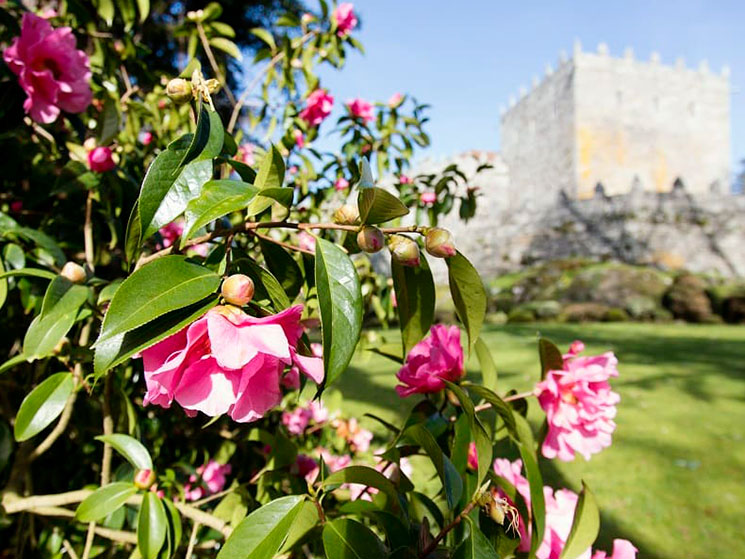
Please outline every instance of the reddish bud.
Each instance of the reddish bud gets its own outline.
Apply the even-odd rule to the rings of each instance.
[[[357,238],[357,242],[360,249],[368,253],[375,253],[382,249],[385,241],[383,234],[377,227],[369,226],[364,226],[358,233]]]
[[[81,283],[85,282],[87,278],[87,274],[84,268],[78,264],[69,260],[63,267],[60,273],[60,275],[64,277],[70,281],[74,283]]]
[[[108,147],[104,146],[99,146],[88,152],[88,165],[92,172],[103,173],[113,170],[116,166],[113,156],[112,150]]]
[[[448,230],[440,228],[430,228],[425,237],[425,245],[427,252],[433,256],[441,258],[446,258],[456,255],[456,250],[453,241],[452,235]]]
[[[389,240],[388,246],[394,259],[403,265],[412,267],[419,266],[420,262],[420,255],[418,243],[407,237],[402,235],[392,235]]]
[[[241,274],[234,274],[225,279],[222,285],[221,294],[227,303],[239,306],[243,306],[250,302],[253,297],[255,289],[254,282],[248,276]]]
[[[141,469],[136,471],[134,478],[134,483],[138,488],[146,490],[150,488],[154,484],[156,480],[155,472],[149,469]]]
[[[338,224],[347,225],[354,225],[359,219],[359,213],[356,207],[349,204],[345,204],[338,208],[333,215],[333,221]]]
[[[182,104],[190,101],[193,97],[193,93],[191,85],[188,81],[182,78],[174,78],[168,82],[166,89],[167,94],[176,104]]]

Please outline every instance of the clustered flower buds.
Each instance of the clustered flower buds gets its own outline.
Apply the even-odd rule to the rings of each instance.
[[[65,278],[74,283],[82,283],[86,281],[87,277],[86,271],[83,267],[76,263],[69,260],[63,267],[60,273],[61,276]]]
[[[149,469],[141,469],[136,471],[134,478],[134,485],[140,489],[148,490],[155,482],[156,480],[155,472]]]
[[[427,252],[433,256],[441,258],[446,258],[456,255],[456,250],[454,244],[452,235],[448,230],[440,228],[430,228],[426,234],[425,239],[425,245]]]
[[[371,226],[364,226],[358,233],[357,238],[357,242],[360,249],[368,253],[375,253],[383,248],[385,240],[383,234],[377,227]]]
[[[391,235],[388,242],[388,246],[394,259],[404,266],[408,266],[415,267],[420,265],[420,255],[418,243],[407,237],[402,235]]]
[[[255,288],[253,280],[248,276],[241,274],[234,274],[225,279],[222,285],[221,293],[226,302],[233,305],[242,306],[247,304],[253,299]]]
[[[350,204],[345,204],[338,208],[333,215],[333,221],[338,224],[347,225],[354,225],[359,219],[359,213],[356,207]]]

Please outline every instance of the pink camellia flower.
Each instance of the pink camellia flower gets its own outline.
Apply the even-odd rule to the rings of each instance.
[[[209,460],[207,463],[199,467],[196,471],[197,475],[191,475],[189,479],[189,483],[184,486],[185,498],[188,501],[194,501],[218,492],[224,488],[226,481],[226,476],[230,474],[232,469],[230,464],[221,464],[214,460]],[[202,483],[197,485],[191,485],[196,484],[201,480]]]
[[[541,406],[546,413],[549,430],[542,446],[542,454],[549,459],[556,458],[565,461],[573,460],[576,452],[583,455],[585,459],[611,445],[611,435],[615,428],[616,405],[620,400],[620,396],[611,390],[608,378],[618,376],[617,360],[612,351],[599,356],[581,357],[571,354],[565,355],[564,370],[549,370],[545,379],[536,385],[535,392]]]
[[[460,342],[460,329],[456,326],[435,325],[431,327],[430,335],[425,338],[413,347],[407,356],[406,361],[397,374],[398,380],[403,384],[396,386],[396,390],[400,397],[406,397],[416,393],[429,393],[441,391],[446,387],[443,380],[456,381],[464,375],[464,361],[463,352]]]
[[[11,212],[18,213],[22,211],[23,209],[23,201],[17,200],[10,202],[10,208]]]
[[[319,126],[325,118],[328,117],[332,109],[334,98],[323,89],[315,89],[308,97],[306,101],[306,105],[304,109],[300,111],[299,116],[302,119],[310,126]]]
[[[18,77],[20,84],[27,96],[23,106],[25,111],[34,121],[47,124],[55,121],[62,110],[71,113],[80,113],[88,107],[92,100],[92,92],[89,83],[91,76],[88,56],[81,50],[76,50],[76,41],[70,27],[54,29],[47,20],[29,12],[25,12],[22,19],[21,33],[3,53],[3,58],[10,68]]]
[[[290,471],[297,476],[305,478],[307,481],[312,483],[318,472],[318,464],[315,459],[305,454],[299,453],[296,458],[295,463],[291,466]]]
[[[356,98],[351,100],[347,101],[346,105],[350,113],[354,118],[358,118],[366,122],[372,121],[374,118],[373,105],[364,99]]]
[[[293,132],[293,137],[298,148],[302,149],[305,145],[305,138],[301,130],[297,129],[296,128]]]
[[[248,143],[244,143],[239,146],[235,159],[247,165],[251,166],[255,164],[254,152],[255,148],[254,144]]]
[[[389,98],[388,102],[388,106],[393,109],[399,107],[403,101],[403,96],[400,92],[396,92]]]
[[[476,446],[474,442],[470,442],[468,450],[467,461],[467,467],[474,471],[478,469],[478,452]]]
[[[324,406],[322,402],[318,400],[314,400],[309,403],[308,408],[310,412],[312,421],[317,424],[322,424],[328,421],[330,415],[328,409]]]
[[[295,435],[299,435],[303,433],[309,424],[312,415],[310,410],[299,407],[291,412],[283,412],[282,417],[282,422],[285,426],[290,434]]]
[[[294,365],[318,384],[323,380],[323,364],[321,358],[299,355],[296,348],[303,331],[300,321],[302,306],[296,305],[277,314],[261,318],[249,316],[237,307],[222,305],[212,309],[187,327],[142,352],[147,391],[144,400],[145,405],[153,404],[168,408],[175,399],[192,417],[199,411],[209,416],[227,414],[236,422],[251,422],[260,418],[281,401],[280,376],[286,365]]]
[[[338,5],[338,7],[333,11],[332,18],[336,22],[337,30],[337,35],[340,37],[345,37],[357,26],[358,20],[353,10],[354,8],[352,3],[345,2]]]
[[[311,252],[315,251],[316,240],[314,236],[309,233],[305,231],[298,232],[298,244],[300,248]]]
[[[149,131],[145,131],[141,136],[140,141],[143,145],[147,146],[148,145],[153,141],[154,137],[153,133]]]
[[[352,450],[355,452],[368,452],[373,436],[372,432],[359,426],[358,422],[356,418],[351,418],[348,423],[349,432],[348,437],[348,441]]]
[[[290,390],[296,390],[300,388],[300,373],[298,368],[293,366],[285,374],[282,378],[281,383],[282,386]]]
[[[183,234],[184,228],[184,224],[183,220],[176,220],[160,228],[158,233],[161,238],[161,242],[156,245],[159,250],[170,246]]]
[[[413,179],[402,173],[399,177],[399,183],[403,185],[409,184],[413,184]]]
[[[98,173],[104,173],[113,170],[116,166],[112,156],[112,152],[109,147],[99,146],[88,152],[88,165],[91,170]]]
[[[613,544],[613,553],[609,558],[605,551],[599,550],[592,555],[592,559],[636,559],[637,548],[633,544],[627,540],[621,539],[614,539]]]
[[[436,193],[431,191],[427,191],[420,194],[420,203],[427,205],[431,205],[435,203],[437,199]]]
[[[563,355],[565,361],[574,357],[585,350],[585,345],[581,340],[576,340],[570,344],[569,348],[567,353]]]
[[[343,177],[340,177],[335,181],[334,186],[335,190],[338,191],[342,191],[348,188],[349,184],[348,180]]]

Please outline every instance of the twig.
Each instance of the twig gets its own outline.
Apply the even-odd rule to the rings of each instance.
[[[86,262],[92,273],[94,270],[94,258],[95,260],[93,235],[92,224],[92,213],[93,191],[89,189],[86,201],[85,219],[83,231],[84,231],[84,242]]]
[[[191,559],[196,541],[200,524],[194,521],[193,526],[189,540],[187,549],[185,559]]]
[[[130,532],[106,528],[97,526],[95,529],[96,534],[111,540],[126,543],[137,544],[136,534]],[[42,516],[49,516],[67,518],[75,518],[75,513],[69,509],[52,506],[42,506],[25,509],[22,511],[29,513]]]
[[[285,51],[283,49],[273,57],[269,62],[254,78],[247,86],[242,93],[237,103],[235,103],[227,129],[227,133],[232,133],[239,117],[241,108],[246,104],[248,97],[253,90],[260,82],[263,78],[285,55]],[[316,35],[316,31],[306,33],[301,39],[298,46],[301,46],[311,38]]]
[[[220,229],[193,239],[185,244],[184,249],[218,238],[241,232],[251,232],[257,229],[266,229],[279,228],[299,230],[337,230],[355,232],[361,228],[357,225],[345,225],[333,223],[301,223],[281,221],[277,222],[245,222],[228,229]],[[426,227],[415,226],[404,226],[383,228],[379,229],[383,234],[408,233],[424,234]],[[174,250],[174,244],[148,256],[141,257],[136,265],[135,270],[151,261],[169,254]]]
[[[253,235],[258,238],[278,245],[286,249],[299,252],[313,256],[314,252],[310,250],[302,248],[298,246],[278,240],[268,236],[253,232]]]
[[[534,395],[532,391],[526,392],[508,396],[503,399],[504,402],[509,402],[518,400],[525,399]],[[492,407],[492,403],[485,403],[474,407],[474,411],[478,412],[483,411]]]
[[[423,559],[427,557],[431,553],[438,547],[440,541],[452,530],[475,508],[476,504],[475,502],[470,502],[452,522],[445,526],[425,548],[420,552],[418,556]]]
[[[67,553],[71,558],[72,559],[79,559],[77,554],[74,549],[70,543],[67,539],[63,539],[62,545]]]
[[[229,87],[226,79],[219,67],[209,44],[209,41],[203,27],[199,21],[196,25],[200,40],[204,49],[211,66],[216,76],[221,83],[232,105],[236,106],[236,100],[230,88]]]

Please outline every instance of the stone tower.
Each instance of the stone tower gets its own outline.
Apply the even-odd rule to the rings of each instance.
[[[668,192],[681,185],[688,193],[699,194],[729,189],[730,127],[729,71],[725,68],[720,74],[711,73],[704,61],[697,69],[690,69],[680,60],[673,66],[663,65],[655,52],[648,61],[637,61],[629,49],[622,58],[610,57],[607,46],[601,44],[596,53],[584,52],[577,43],[571,58],[563,56],[556,71],[548,66],[544,80],[535,79],[530,91],[522,90],[519,100],[511,100],[509,109],[501,114],[502,154],[509,169],[511,190],[519,192],[528,200],[553,202],[562,190],[572,199],[592,198],[597,191],[612,195],[628,193],[633,189],[654,192]]]

